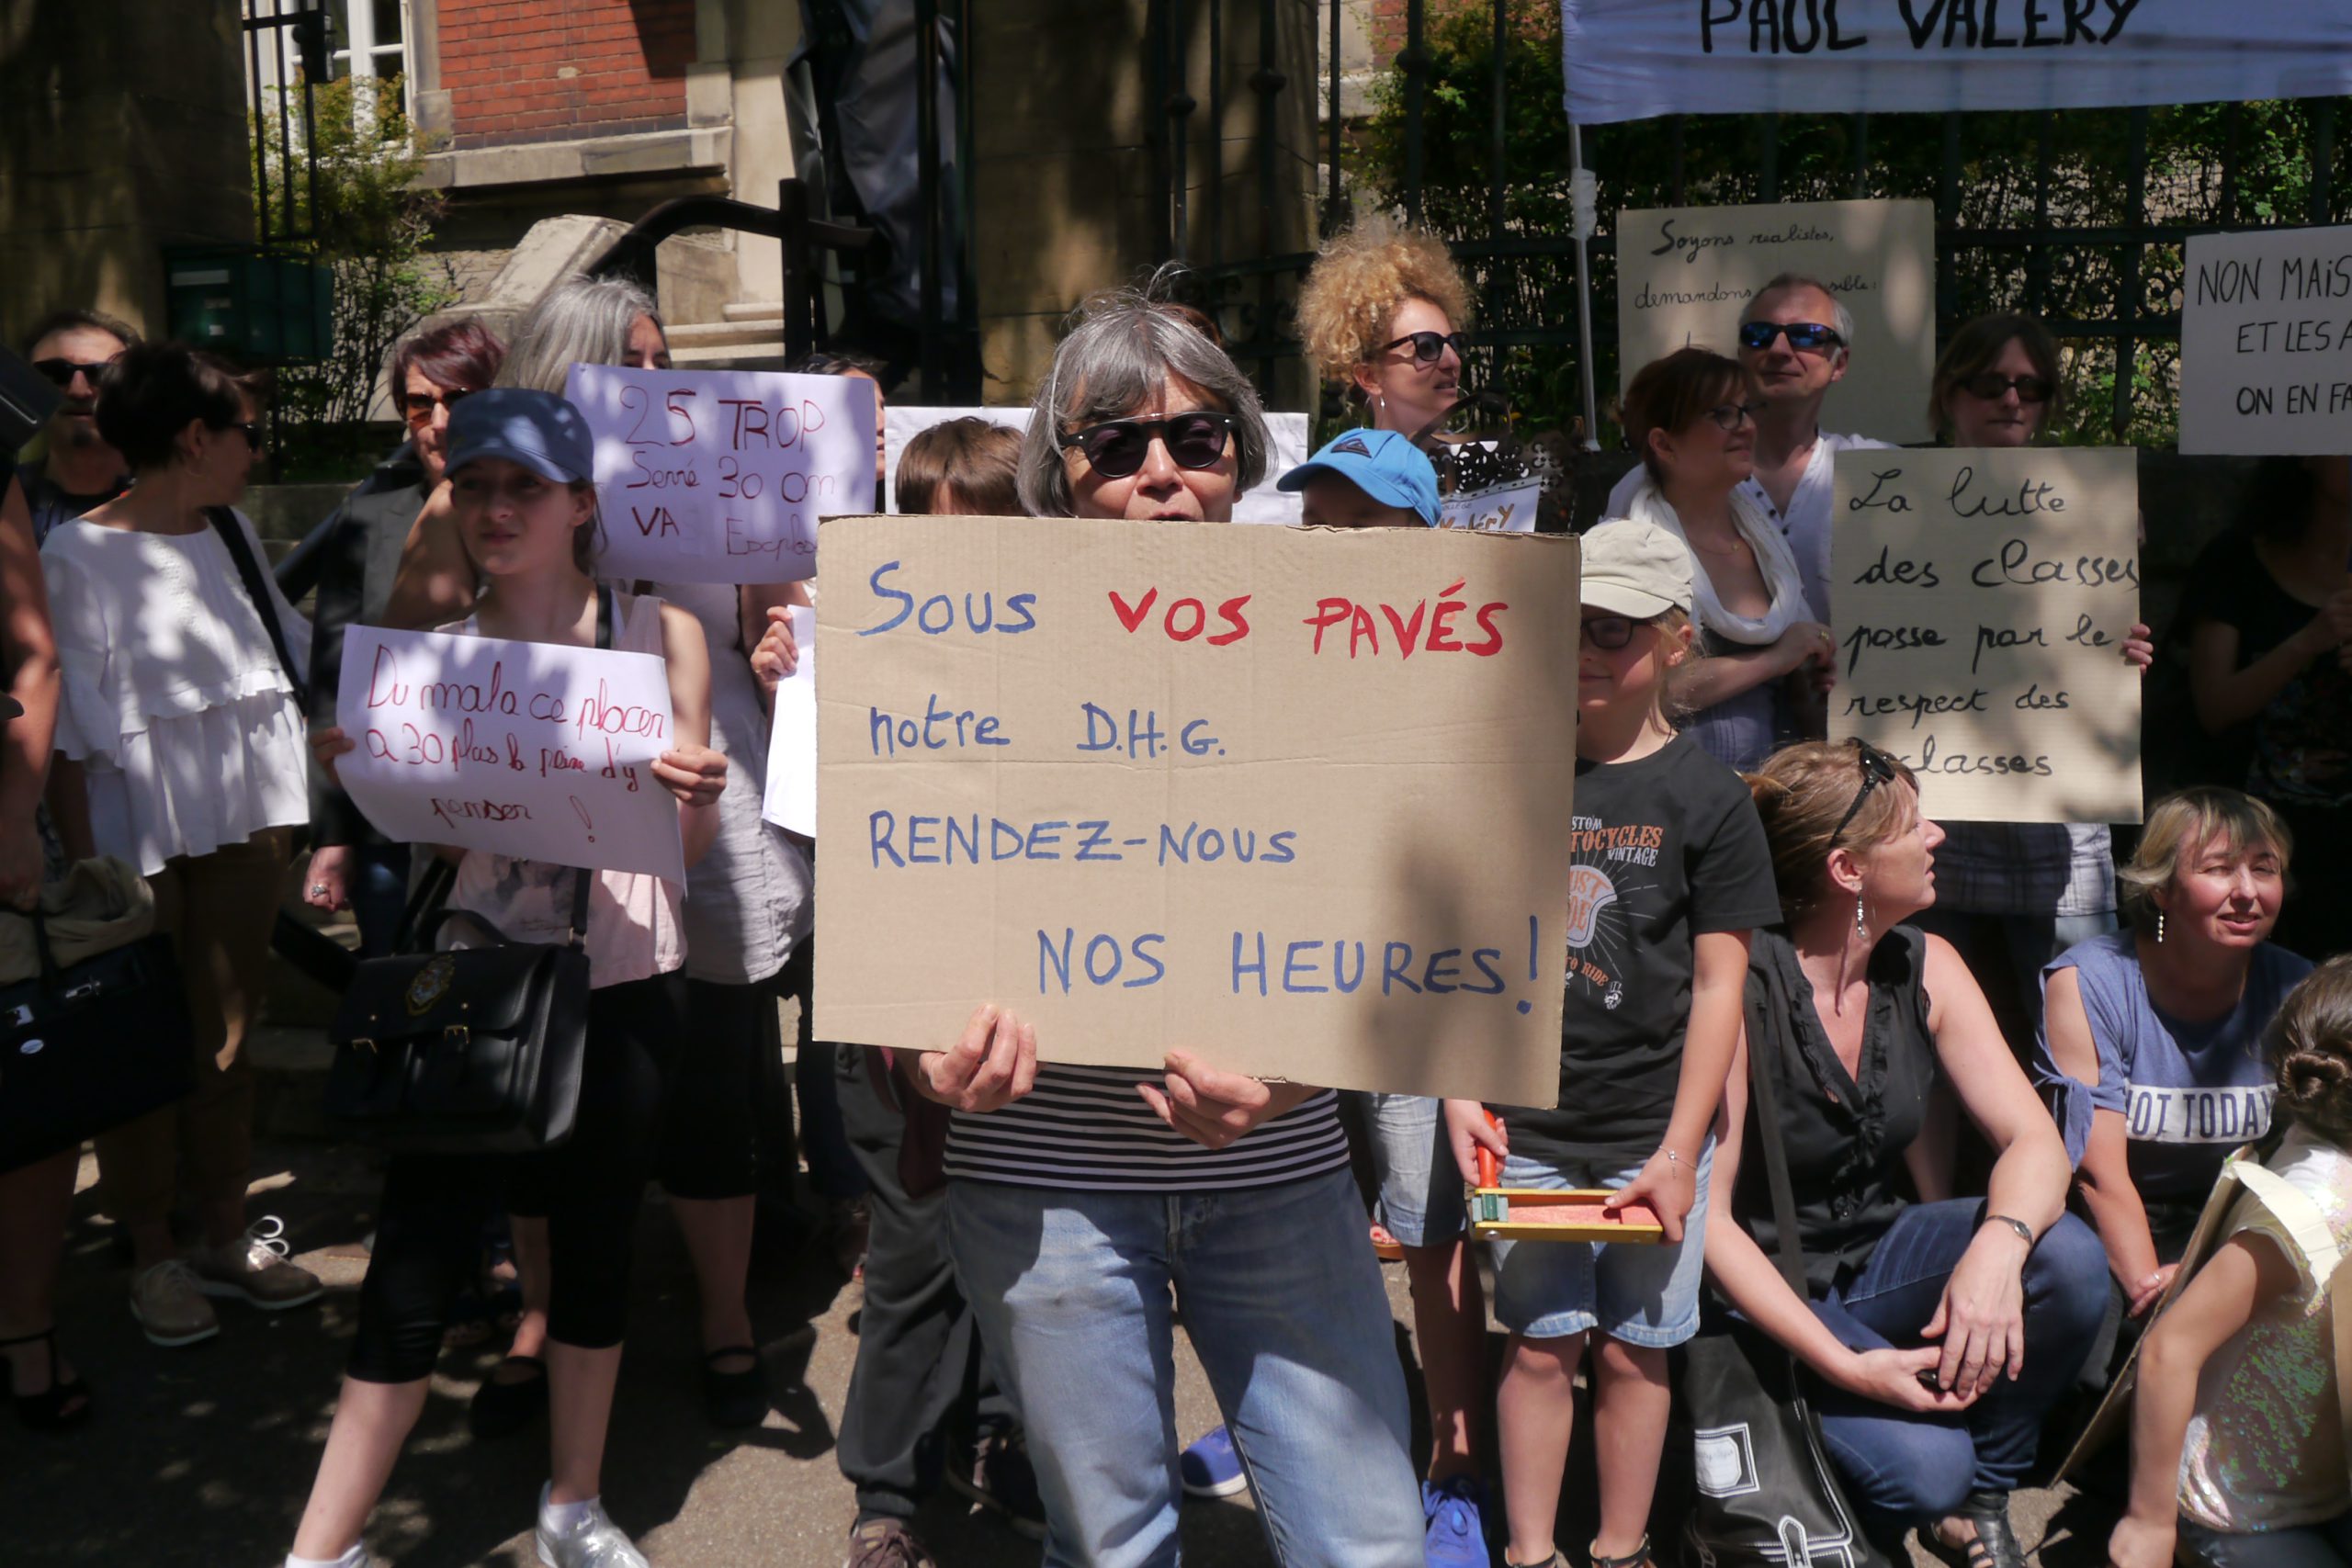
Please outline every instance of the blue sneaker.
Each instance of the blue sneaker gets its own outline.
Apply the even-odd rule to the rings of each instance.
[[[1226,1427],[1220,1424],[1185,1448],[1180,1456],[1179,1470],[1182,1489],[1187,1495],[1214,1498],[1230,1496],[1245,1490],[1249,1483]]]
[[[1425,1568],[1488,1568],[1490,1561],[1483,1526],[1484,1488],[1476,1476],[1459,1475],[1441,1483],[1422,1483],[1421,1495],[1425,1516]]]

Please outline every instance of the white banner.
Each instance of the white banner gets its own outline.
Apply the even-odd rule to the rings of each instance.
[[[1587,126],[1679,114],[1903,112],[2037,109],[2329,96],[2352,94],[2352,6],[2340,0],[1562,0],[1568,118]]]
[[[2179,449],[2186,454],[2339,456],[2352,449],[2352,226],[2194,236],[2187,243],[2181,338]]]
[[[1281,492],[1274,482],[1289,468],[1306,460],[1309,423],[1306,412],[1268,412],[1264,414],[1272,442],[1265,480],[1236,500],[1233,522],[1296,525],[1301,517],[1301,499],[1295,492]],[[882,511],[897,513],[896,477],[905,444],[924,428],[956,418],[975,417],[1010,428],[1025,432],[1031,412],[1029,406],[962,408],[892,405],[885,418],[885,445],[888,483]]]
[[[775,694],[763,818],[802,837],[815,838],[817,818],[816,803],[817,773],[816,739],[817,714],[815,617],[814,608],[795,605],[788,608],[789,622],[797,646],[797,662],[793,675],[779,682]]]
[[[594,441],[596,479],[605,537],[598,575],[620,581],[762,583],[801,581],[814,575],[818,516],[869,513],[874,507],[875,407],[871,383],[860,378],[748,371],[695,372],[574,364],[565,394],[586,415]]]
[[[336,721],[356,746],[337,762],[337,779],[373,826],[393,840],[458,846],[564,865],[648,873],[683,881],[684,871],[675,797],[650,773],[650,762],[673,745],[666,662],[652,655],[356,626],[346,629]]]

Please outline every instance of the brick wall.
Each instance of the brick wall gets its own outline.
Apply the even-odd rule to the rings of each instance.
[[[453,145],[460,149],[576,139],[682,127],[686,123],[684,71],[695,57],[695,0],[444,0],[439,16],[441,85],[449,94]]]

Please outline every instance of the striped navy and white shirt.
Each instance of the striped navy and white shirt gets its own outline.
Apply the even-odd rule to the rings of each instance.
[[[1264,1122],[1224,1150],[1210,1150],[1166,1125],[1136,1091],[1137,1083],[1160,1083],[1160,1073],[1125,1068],[1056,1066],[1039,1067],[1032,1094],[994,1111],[953,1116],[944,1165],[950,1178],[1025,1186],[1080,1190],[1166,1192],[1242,1189],[1323,1174],[1346,1166],[1348,1151],[1332,1090],[1318,1090],[1287,1113]]]

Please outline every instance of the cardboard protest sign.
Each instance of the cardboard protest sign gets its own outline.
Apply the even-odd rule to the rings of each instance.
[[[1856,735],[1903,760],[1919,774],[1923,808],[1931,818],[2020,822],[2138,822],[2142,816],[2140,675],[2120,654],[2140,606],[2136,454],[2130,449],[1858,450],[1838,454],[1831,569],[1841,615],[1829,731],[1836,739]]]
[[[788,608],[789,622],[797,648],[797,663],[792,675],[778,683],[774,700],[763,816],[766,820],[808,838],[816,835],[817,725],[815,613],[810,607],[796,605]]]
[[[565,865],[647,873],[677,879],[684,875],[676,800],[650,772],[650,761],[673,746],[666,661],[647,654],[352,626],[346,632],[336,720],[356,746],[337,762],[337,779],[373,826],[394,840],[452,845]]]
[[[815,573],[816,526],[819,514],[865,513],[874,506],[876,412],[872,384],[861,378],[746,371],[695,372],[574,364],[565,393],[585,414],[594,439],[595,472],[604,531],[600,573],[613,579],[690,582],[781,582],[806,579]]]
[[[1306,460],[1310,429],[1307,413],[1268,411],[1264,415],[1272,444],[1265,479],[1236,499],[1233,521],[1261,524],[1295,525],[1300,521],[1301,502],[1297,493],[1278,491],[1275,482],[1283,472]],[[892,405],[885,417],[885,446],[888,481],[881,510],[897,513],[896,477],[906,443],[922,430],[953,418],[974,417],[1024,432],[1032,411],[1027,406],[956,408]]]
[[[1822,427],[1900,443],[1931,438],[1926,407],[1936,352],[1934,216],[1932,203],[1919,200],[1863,200],[1619,211],[1616,234],[1621,386],[1650,361],[1693,344],[1736,356],[1738,322],[1749,299],[1772,277],[1792,270],[1829,283],[1854,319],[1855,337],[1845,376],[1828,391]]]
[[[1554,1104],[1567,933],[1577,623],[1573,540],[1438,530],[1334,531],[1085,520],[865,518],[827,522],[819,730],[819,836],[826,846],[815,1025],[824,1039],[936,1049],[955,1039],[976,1003],[991,998],[1034,1018],[1046,1060],[1154,1067],[1178,1043],[1228,1069],[1332,1086]]]
[[[2181,337],[2179,448],[2189,454],[2339,456],[2352,450],[2352,225],[2329,228],[2193,236],[2188,241]]]

